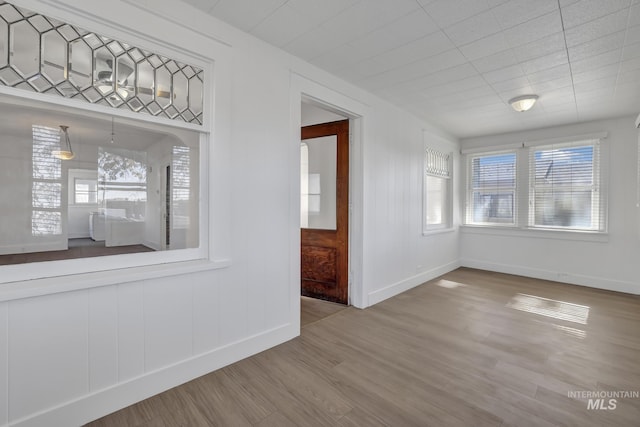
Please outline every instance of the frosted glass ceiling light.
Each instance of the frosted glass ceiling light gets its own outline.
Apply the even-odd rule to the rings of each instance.
[[[536,95],[524,95],[513,98],[508,102],[512,106],[515,111],[519,112],[523,112],[527,111],[533,107],[539,97]]]
[[[72,150],[69,137],[68,130],[68,126],[64,125],[60,125],[60,141],[61,149],[59,150],[52,151],[52,155],[57,158],[63,160],[69,160],[74,159],[75,155]]]

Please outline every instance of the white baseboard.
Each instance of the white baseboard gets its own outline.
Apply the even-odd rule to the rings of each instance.
[[[55,242],[31,243],[19,245],[4,245],[0,246],[0,255],[18,254],[27,253],[42,252],[64,250],[68,250],[68,242],[66,238]]]
[[[287,324],[193,357],[113,386],[81,397],[77,399],[18,420],[10,422],[8,426],[19,427],[79,426],[189,381],[287,341],[296,337],[298,333],[292,324]]]
[[[453,261],[453,262],[440,266],[418,274],[375,291],[368,293],[368,306],[374,305],[382,301],[404,292],[421,284],[454,270],[460,266],[459,261]]]
[[[495,263],[472,259],[464,258],[460,260],[460,266],[528,277],[559,282],[601,289],[634,294],[640,294],[640,287],[637,283],[616,280],[607,278],[562,272],[557,272],[524,266]]]

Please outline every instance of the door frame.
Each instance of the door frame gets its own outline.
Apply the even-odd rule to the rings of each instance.
[[[368,295],[363,278],[364,238],[363,233],[363,206],[364,202],[363,185],[364,178],[363,157],[363,142],[368,118],[371,114],[371,108],[364,104],[335,90],[319,84],[292,71],[290,86],[290,105],[291,109],[290,128],[290,199],[289,229],[290,251],[290,320],[299,333],[300,327],[300,154],[301,104],[305,101],[348,118],[350,123],[349,206],[349,304],[359,308],[368,307]]]

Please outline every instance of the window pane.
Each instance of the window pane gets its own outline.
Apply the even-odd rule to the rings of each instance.
[[[447,197],[447,179],[427,175],[425,184],[426,186],[426,222],[427,226],[432,225],[446,225],[447,219],[446,210],[448,202]]]
[[[337,135],[306,139],[301,148],[301,228],[336,230],[336,198],[337,150]]]
[[[474,189],[479,188],[511,188],[515,187],[516,173],[515,175],[516,165],[516,157],[515,153],[508,153],[474,158],[472,162],[472,186]]]
[[[531,197],[532,207],[530,214],[530,225],[535,226],[591,230],[599,228],[598,198],[596,194],[596,171],[598,151],[595,144],[584,145],[584,141],[580,144],[540,147],[531,150],[531,160],[533,188]]]
[[[516,153],[500,153],[471,158],[470,184],[471,192],[469,199],[467,213],[467,222],[478,224],[493,224],[502,225],[515,224],[516,182]]]
[[[535,224],[545,226],[576,228],[582,228],[589,229],[592,225],[592,191],[588,190],[578,191],[566,190],[568,191],[537,191],[535,194]]]
[[[75,179],[75,188],[74,199],[76,204],[97,204],[97,180],[79,179]]]
[[[79,111],[59,107],[55,109],[24,99],[18,106],[8,98],[0,97],[0,116],[7,118],[0,126],[1,133],[12,137],[0,139],[0,168],[3,172],[4,203],[0,205],[0,250],[2,262],[11,264],[174,249],[198,248],[199,244],[199,155],[200,133],[159,124],[141,123],[131,119],[118,119],[112,128],[111,116],[86,115]],[[75,158],[61,161],[54,152],[60,150],[60,128],[45,126],[41,123],[59,123],[67,127]],[[98,169],[104,184],[98,189]],[[115,141],[110,142],[112,129]],[[39,251],[38,257],[28,254]]]
[[[492,193],[474,192],[473,197],[473,222],[478,223],[513,223],[514,221],[515,200],[513,192],[509,193]]]

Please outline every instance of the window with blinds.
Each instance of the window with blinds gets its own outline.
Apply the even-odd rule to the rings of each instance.
[[[588,140],[575,142],[529,147],[529,178],[530,182],[529,199],[529,227],[556,228],[576,230],[604,231],[605,204],[601,201],[600,176],[600,144],[598,140]]]
[[[425,151],[424,196],[424,231],[447,228],[451,226],[451,177],[452,173],[451,166],[451,154],[442,152],[428,147]]]
[[[516,225],[517,192],[516,171],[517,156],[515,151],[499,152],[469,156],[469,163],[466,223],[474,225]]]
[[[33,236],[53,236],[62,234],[62,210],[61,206],[62,192],[61,178],[62,174],[61,160],[52,155],[53,151],[60,149],[60,129],[37,125],[32,125],[32,132],[33,139],[32,148],[32,197],[31,230]]]

